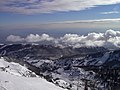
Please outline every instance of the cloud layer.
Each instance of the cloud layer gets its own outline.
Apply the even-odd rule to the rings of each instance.
[[[52,37],[47,34],[37,35],[39,34],[33,35],[35,34],[31,34],[27,36],[25,37],[27,38],[23,38],[19,36],[12,35],[8,36],[6,40],[10,42],[20,42],[35,43],[39,43],[43,42],[50,43],[56,45],[69,46],[73,46],[75,48],[87,46],[87,47],[90,46],[103,46],[109,48],[113,48],[117,47],[120,48],[120,31],[116,31],[109,29],[111,30],[108,30],[104,33],[88,33],[88,35],[84,36],[86,35],[70,34],[65,34],[63,37],[57,38]]]
[[[49,41],[53,41],[54,39],[55,38],[51,37],[47,34],[42,34],[41,36],[37,34],[36,35],[32,34],[29,35],[25,38],[19,37],[21,36],[10,35],[7,37],[7,41],[14,42],[36,42]]]
[[[84,29],[82,28],[87,29],[105,29],[110,28],[119,29],[120,27],[120,18],[115,18],[113,19],[102,19],[86,20],[80,20],[68,21],[56,22],[52,22],[40,24],[41,23],[37,24],[28,24],[30,23],[26,24],[12,25],[8,25],[8,26],[6,25],[2,26],[4,25],[0,25],[1,30],[2,29],[9,30],[26,29],[29,29],[27,30],[32,29],[47,30],[54,30],[52,29],[56,30],[60,29],[58,30],[67,29],[82,29],[80,28]]]
[[[110,1],[106,0],[0,0],[0,11],[13,12],[25,14],[43,13],[49,13],[61,11],[77,11],[84,10],[90,8],[95,7],[99,5],[107,5],[120,3],[120,0],[108,0]]]

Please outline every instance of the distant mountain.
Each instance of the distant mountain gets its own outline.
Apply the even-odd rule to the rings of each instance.
[[[0,51],[1,55],[5,55],[18,58],[22,58],[26,57],[44,59],[58,59],[64,57],[62,58],[66,57],[70,57],[72,56],[83,55],[92,53],[101,52],[105,52],[108,50],[102,47],[83,47],[79,48],[67,47],[62,47],[50,45],[40,45],[24,44],[6,44],[4,45],[0,45]]]
[[[79,59],[79,58],[75,60],[79,62],[77,62],[78,64],[78,66],[97,66],[106,67],[115,68],[120,67],[120,50],[116,50],[112,51],[104,52],[105,53],[101,52],[92,54],[88,54],[84,59]]]
[[[43,45],[23,44],[6,44],[0,46],[0,50],[1,56],[5,57],[8,61],[11,61],[16,62],[22,65],[24,65],[24,64],[31,70],[40,76],[44,77],[47,81],[51,82],[63,88],[66,88],[70,90],[75,90],[79,87],[81,89],[79,90],[83,90],[85,85],[85,82],[88,81],[88,85],[89,89],[91,89],[102,90],[103,88],[107,90],[108,88],[107,86],[103,86],[106,84],[107,85],[109,84],[108,80],[114,81],[110,78],[113,77],[119,78],[120,76],[117,71],[113,71],[115,70],[119,70],[120,66],[120,50],[109,50],[103,47],[86,47],[76,48],[68,47],[64,47],[49,45]],[[116,88],[119,88],[119,79],[117,79],[116,83]],[[113,73],[113,72],[117,72],[117,73]],[[93,83],[98,82],[95,84]],[[105,77],[108,76],[110,77]]]

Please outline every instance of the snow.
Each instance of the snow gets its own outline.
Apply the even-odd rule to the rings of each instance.
[[[29,70],[25,67],[20,65],[20,64],[12,62],[9,62],[5,61],[3,57],[1,57],[0,62],[0,69],[5,69],[3,70],[13,75],[21,76],[30,77],[32,75],[37,77],[37,75],[35,75],[35,73]]]
[[[28,62],[37,67],[38,67],[44,63],[48,63],[52,64],[54,63],[50,60],[44,59],[40,59],[42,60],[30,60],[26,61]]]
[[[89,80],[89,77],[93,77],[88,73],[90,72],[83,70],[85,69],[70,66],[69,68],[69,65],[73,63],[73,59],[57,60],[56,61],[52,60],[45,60],[47,59],[43,60],[42,59],[40,60],[36,60],[30,59],[26,61],[34,66],[39,67],[41,66],[39,65],[44,65],[44,63],[47,63],[48,65],[48,67],[47,66],[43,66],[44,69],[44,67],[50,68],[55,66],[60,68],[57,68],[51,72],[50,72],[47,70],[44,71],[46,72],[42,72],[40,73],[44,76],[48,76],[48,75],[52,77],[52,82],[57,85],[61,87],[73,90],[77,90],[78,83],[78,81],[80,85],[79,86],[79,90],[84,90],[84,81],[81,80],[85,78],[87,79],[88,78]],[[78,78],[79,75],[79,80]],[[75,59],[74,61],[76,61]],[[79,63],[78,61],[77,63]],[[68,68],[70,69],[67,69]]]
[[[65,88],[69,87],[69,83],[68,83],[63,80],[57,80],[53,83],[58,83],[59,86]]]
[[[97,66],[101,65],[107,61],[110,55],[110,54],[111,53],[107,52],[101,57],[95,58],[89,57],[89,58],[85,60],[84,64],[86,67],[87,64],[92,65],[97,65]]]
[[[8,62],[3,59],[5,58],[0,58],[0,90],[65,90],[67,89],[63,89],[49,82],[42,78],[35,76],[37,77],[32,77],[22,76],[23,72],[24,74],[28,72],[28,71],[31,72],[30,70],[29,70],[25,67],[20,65],[20,64],[12,62]],[[3,69],[4,67],[4,71]]]
[[[105,63],[105,62],[109,57],[109,52],[106,52],[102,58],[99,60],[103,63],[101,64]]]
[[[5,89],[6,90],[64,90],[62,88],[58,87],[53,84],[48,82],[45,80],[41,78],[35,77],[34,78],[28,77],[30,78],[25,77],[21,77],[9,74],[10,73],[4,72],[0,72],[0,90],[1,90],[1,87],[4,87]]]

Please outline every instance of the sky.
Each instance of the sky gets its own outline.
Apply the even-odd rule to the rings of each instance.
[[[109,29],[118,30],[119,32],[120,24],[120,0],[0,0],[0,39],[1,41],[5,41],[6,37],[10,35],[19,35],[24,37],[30,34],[40,34],[40,35],[44,33],[51,35],[55,37],[62,36],[67,33],[76,34],[86,34],[92,32],[104,32]]]

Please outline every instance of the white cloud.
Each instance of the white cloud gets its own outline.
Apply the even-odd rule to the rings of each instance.
[[[41,36],[37,34],[36,35],[32,34],[29,35],[25,38],[26,42],[36,42],[47,41],[51,41],[55,39],[51,37],[47,34],[42,34]]]
[[[88,35],[81,35],[83,36],[76,34],[65,34],[63,37],[57,38],[52,37],[47,34],[38,35],[37,33],[36,35],[32,34],[28,35],[26,38],[22,38],[19,36],[17,36],[11,35],[7,37],[7,41],[14,42],[22,41],[27,42],[31,42],[31,43],[35,42],[37,43],[42,42],[46,42],[52,44],[67,46],[71,46],[75,48],[87,46],[101,46],[109,48],[113,48],[117,47],[120,48],[120,31],[116,31],[109,29],[111,30],[108,30],[104,33],[98,33],[92,32],[94,33],[88,33]]]
[[[14,12],[26,14],[42,13],[50,13],[58,11],[77,11],[84,10],[90,8],[95,7],[99,5],[107,5],[120,3],[120,0],[108,0],[110,1],[106,0],[0,0],[0,11]]]
[[[7,41],[14,42],[20,42],[24,41],[24,38],[22,38],[19,36],[11,35],[7,37]]]
[[[105,15],[110,14],[116,14],[120,13],[119,11],[111,11],[109,12],[101,12],[101,14],[107,14]]]
[[[111,19],[99,19],[87,20],[82,20],[70,21],[57,22],[53,22],[56,23],[94,23],[97,22],[95,23],[99,22],[97,23],[101,22],[105,23],[106,22],[120,22],[120,18],[115,18]]]
[[[105,33],[105,37],[107,38],[116,37],[117,32],[110,29],[111,30],[107,30]],[[119,32],[119,31],[118,30],[118,32]]]
[[[92,46],[101,46],[109,48],[113,48],[118,47],[120,48],[120,31],[116,31],[109,29],[111,30],[108,30],[104,33],[89,33],[89,34],[85,36],[81,36],[76,34],[67,34],[60,38],[60,43],[62,42],[63,45],[71,46],[76,47]]]
[[[81,36],[76,34],[67,34],[64,36],[60,38],[60,40],[62,43],[63,44],[70,46],[77,47],[90,46],[103,46],[104,40],[103,42],[104,38],[104,37],[102,33],[90,33],[86,36],[81,35],[83,36]]]
[[[12,42],[36,42],[49,41],[53,41],[54,39],[55,38],[51,37],[47,34],[37,35],[39,34],[33,35],[35,34],[31,34],[29,35],[25,38],[19,37],[21,36],[9,35],[6,40]]]

